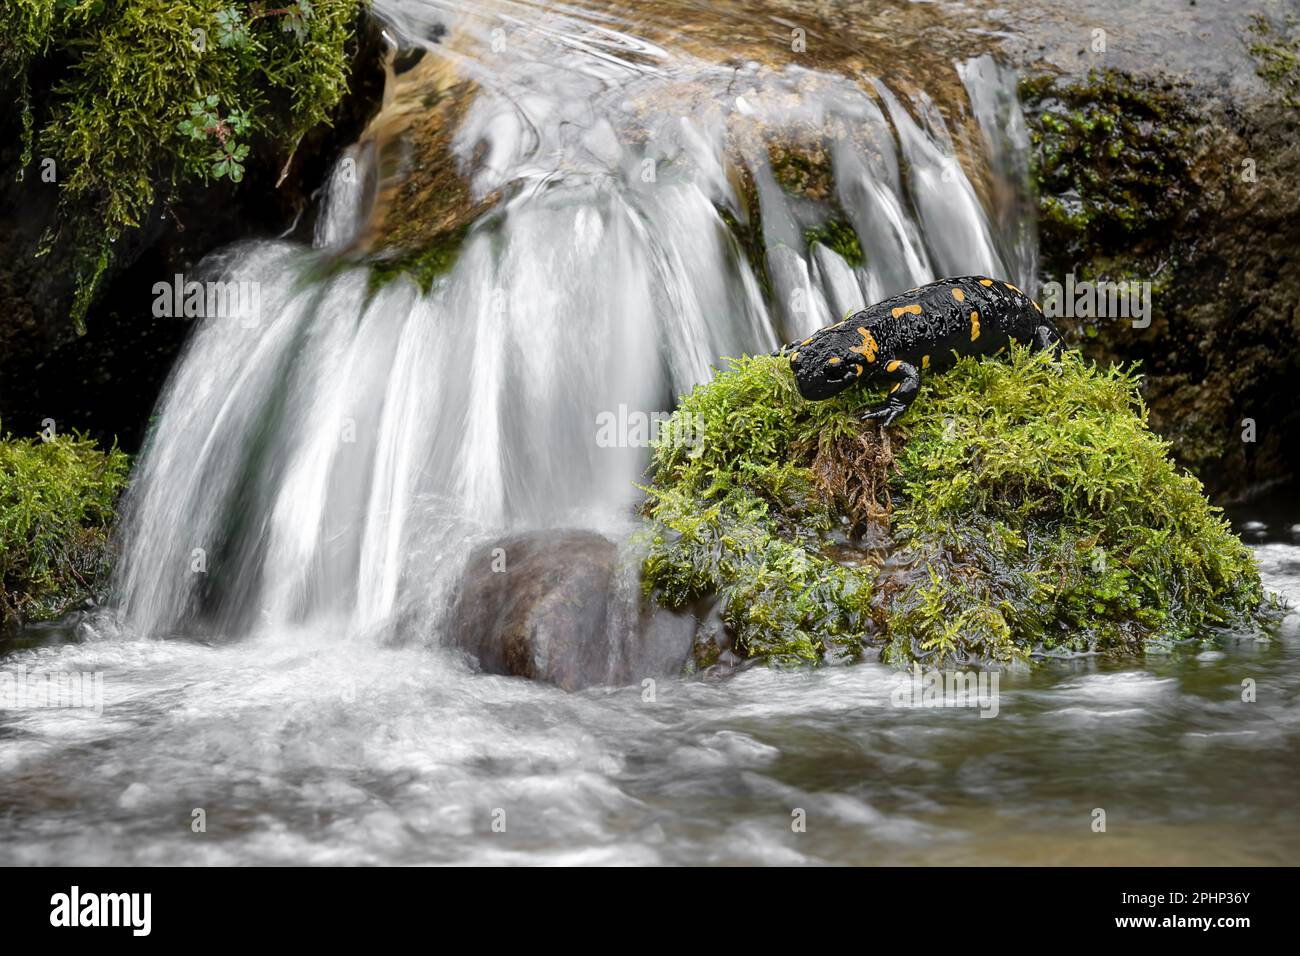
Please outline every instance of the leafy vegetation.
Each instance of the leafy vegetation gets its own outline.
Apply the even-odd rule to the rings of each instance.
[[[1264,596],[1251,556],[1204,497],[1197,480],[1173,467],[1164,442],[1148,430],[1134,375],[1115,368],[1100,370],[1071,352],[1059,363],[1016,347],[1009,360],[963,359],[952,373],[931,378],[904,420],[886,433],[858,422],[859,413],[882,396],[858,388],[821,404],[800,400],[784,362],[766,357],[743,359],[684,398],[656,453],[646,512],[650,520],[643,580],[671,607],[714,593],[742,651],[773,663],[813,662],[878,646],[888,660],[955,663],[1022,660],[1035,653],[1090,650],[1137,654],[1154,642],[1171,643],[1255,614]],[[845,557],[844,526],[865,536]]]
[[[55,617],[80,599],[95,592],[105,579],[109,561],[109,534],[114,521],[114,505],[127,480],[128,457],[115,447],[104,453],[86,436],[62,434],[49,440],[0,437],[0,626]]]
[[[295,0],[280,5],[242,0],[8,0],[0,27],[0,82],[16,90],[24,136],[23,167],[52,160],[61,191],[59,224],[42,245],[47,253],[61,237],[72,245],[77,282],[72,318],[79,328],[122,232],[137,227],[182,185],[224,178],[239,183],[251,152],[272,158],[291,150],[307,129],[325,121],[345,91],[349,67],[348,44],[364,0]]]

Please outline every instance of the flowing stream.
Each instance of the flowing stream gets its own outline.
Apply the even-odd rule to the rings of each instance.
[[[1126,667],[1084,658],[1002,676],[997,712],[893,706],[900,675],[874,663],[795,674],[749,670],[722,681],[660,681],[651,701],[640,687],[569,692],[477,673],[446,644],[446,613],[470,545],[521,530],[589,528],[620,539],[633,527],[646,450],[597,443],[597,416],[618,410],[665,411],[725,356],[768,350],[865,304],[944,274],[991,273],[1032,288],[1038,257],[1025,185],[1027,140],[1011,74],[987,55],[946,63],[946,103],[910,81],[721,54],[700,38],[674,47],[659,30],[619,22],[601,6],[475,5],[470,12],[431,0],[378,0],[390,40],[475,86],[451,139],[449,159],[486,210],[467,228],[452,265],[425,293],[404,279],[375,288],[355,248],[373,219],[379,161],[360,143],[325,186],[314,244],[272,240],[232,246],[204,264],[211,279],[258,283],[257,309],[202,322],[172,376],[130,493],[113,607],[28,631],[1,663],[25,674],[102,673],[103,709],[35,708],[0,712],[0,862],[118,863],[757,862],[1283,862],[1297,858],[1300,836],[1288,798],[1299,786],[1300,654],[1294,616],[1272,643],[1241,635]],[[1278,542],[1257,546],[1268,587],[1300,598],[1300,549]],[[791,166],[771,145],[816,141],[824,151],[804,190],[787,189]],[[845,220],[860,240],[861,257],[826,238],[828,221]],[[1107,833],[1091,832],[1094,808],[1108,812]],[[1257,683],[1255,703],[1240,700],[1246,679]]]

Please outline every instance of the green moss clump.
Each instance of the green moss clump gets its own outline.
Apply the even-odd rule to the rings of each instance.
[[[292,149],[307,130],[324,121],[345,92],[349,66],[348,45],[365,0],[290,0],[280,4],[234,0],[10,0],[0,26],[0,86],[11,86],[17,95],[24,134],[23,166],[52,159],[60,193],[58,233],[46,237],[46,251],[61,237],[70,241],[77,280],[72,316],[79,330],[101,277],[111,262],[114,243],[128,230],[139,226],[161,198],[170,198],[178,185],[227,178],[238,183],[253,148],[273,158]],[[24,172],[39,176],[46,169],[34,167]]]
[[[428,293],[436,279],[450,271],[457,260],[469,229],[468,225],[462,225],[432,239],[427,246],[418,251],[401,253],[391,258],[376,258],[371,261],[368,288],[372,294],[403,274],[409,276],[423,293]]]
[[[838,254],[852,267],[864,265],[865,257],[858,236],[852,227],[842,220],[832,219],[815,228],[805,229],[804,234],[805,241],[810,247],[815,241],[820,243]]]
[[[105,453],[84,435],[60,435],[50,440],[0,437],[0,624],[7,629],[25,621],[44,620],[58,616],[84,597],[94,594],[106,580],[110,556],[109,537],[115,518],[114,505],[127,480],[128,457],[114,446]]]
[[[643,579],[648,588],[658,588],[665,603],[678,607],[708,593],[722,597],[724,619],[749,654],[780,663],[815,662],[840,638],[855,651],[871,614],[872,575],[840,568],[818,548],[834,521],[833,509],[808,462],[807,434],[848,442],[859,429],[843,401],[814,404],[800,401],[790,376],[777,372],[775,359],[744,359],[710,385],[698,387],[684,399],[655,449],[655,480],[646,510],[652,521]]]
[[[1085,261],[1114,248],[1128,247],[1144,236],[1158,236],[1177,220],[1188,200],[1189,173],[1195,154],[1195,120],[1176,86],[1137,79],[1112,70],[1091,71],[1086,78],[1065,82],[1050,76],[1027,77],[1020,85],[1033,147],[1032,173],[1039,196],[1042,245],[1067,261]]]
[[[856,418],[881,395],[857,388],[822,404],[802,401],[784,364],[773,358],[746,358],[685,397],[656,451],[649,497],[645,586],[671,607],[715,592],[742,651],[772,663],[812,662],[877,646],[891,662],[1010,662],[1053,651],[1138,652],[1254,616],[1265,598],[1251,555],[1201,493],[1200,483],[1171,464],[1166,443],[1149,431],[1133,374],[1096,368],[1072,352],[1056,365],[1047,356],[1016,348],[1008,360],[963,359],[954,371],[931,379],[906,417],[886,435]],[[870,531],[862,561],[846,562],[832,532],[844,522]]]

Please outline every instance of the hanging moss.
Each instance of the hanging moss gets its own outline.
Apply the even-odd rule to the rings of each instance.
[[[864,265],[865,259],[859,239],[852,226],[840,219],[831,219],[817,227],[805,230],[804,235],[805,241],[810,247],[814,241],[820,243],[838,254],[852,267]]]
[[[368,287],[371,294],[402,275],[410,276],[422,293],[428,293],[435,280],[450,271],[459,257],[468,229],[466,225],[452,229],[446,234],[432,237],[424,248],[413,252],[403,252],[390,258],[377,258],[371,261]]]
[[[1204,498],[1199,483],[1169,462],[1167,444],[1148,430],[1134,375],[1117,369],[1100,370],[1071,352],[1060,364],[1018,348],[1008,360],[963,359],[953,372],[931,379],[906,417],[886,434],[858,422],[857,414],[882,396],[857,389],[822,404],[802,401],[783,362],[768,357],[744,359],[683,399],[667,436],[700,435],[698,443],[668,440],[657,447],[649,498],[645,586],[671,607],[716,593],[740,649],[771,663],[815,662],[878,647],[889,660],[951,663],[1024,660],[1035,653],[1093,650],[1126,654],[1204,634],[1207,628],[1253,619],[1265,599],[1251,554]],[[855,545],[836,532],[845,526],[866,536]]]
[[[345,91],[349,65],[348,47],[365,0],[292,0],[281,4],[240,0],[9,0],[0,23],[0,84],[16,90],[25,137],[23,175],[42,175],[52,166],[60,191],[59,224],[43,245],[46,252],[60,239],[70,244],[76,278],[73,318],[79,329],[101,278],[111,262],[113,245],[182,184],[226,178],[239,183],[251,156],[261,155],[276,167],[308,129],[325,121]]]
[[[109,541],[116,501],[126,482],[128,458],[115,447],[104,453],[85,435],[60,435],[49,440],[0,437],[0,627],[7,628],[23,622],[54,618],[87,596],[96,594],[106,582],[110,556]]]

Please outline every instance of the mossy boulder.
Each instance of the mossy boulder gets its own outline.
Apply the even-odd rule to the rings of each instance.
[[[0,89],[15,106],[0,116],[0,259],[0,415],[15,431],[35,432],[47,417],[135,451],[143,439],[149,414],[189,331],[189,321],[152,315],[152,285],[177,273],[191,274],[209,252],[238,240],[286,235],[311,239],[317,190],[344,146],[355,141],[382,98],[384,39],[364,0],[260,5],[238,0],[19,0],[0,15]],[[183,128],[197,100],[216,95],[222,120],[236,110],[250,125],[226,140],[243,159],[217,173],[215,133],[198,137]],[[247,33],[246,42],[221,43],[232,10]]]
[[[348,88],[348,74],[364,0],[293,0],[277,6],[224,0],[19,0],[6,13],[0,51],[0,86],[16,95],[21,126],[23,176],[36,176],[59,187],[58,219],[42,243],[43,254],[57,248],[70,263],[76,282],[70,313],[79,328],[115,255],[117,241],[175,199],[181,183],[241,182],[255,153],[285,162],[311,128],[327,123]]]
[[[741,359],[684,398],[655,455],[648,499],[644,585],[660,602],[676,608],[712,593],[743,654],[772,663],[812,663],[878,652],[893,663],[1010,663],[1043,654],[1091,651],[1128,655],[1206,635],[1207,629],[1248,621],[1261,614],[1265,598],[1251,554],[1205,498],[1199,481],[1172,464],[1166,443],[1149,429],[1134,373],[1116,367],[1100,368],[1071,352],[1058,364],[1018,347],[1005,359],[963,359],[954,371],[930,380],[905,418],[888,431],[861,424],[857,415],[882,396],[860,388],[821,404],[802,401],[784,362],[766,357]]]
[[[1038,191],[1043,281],[1139,281],[1151,283],[1151,322],[1145,329],[1112,319],[1062,317],[1057,323],[1090,358],[1105,362],[1141,362],[1152,427],[1170,440],[1176,460],[1194,471],[1217,501],[1241,500],[1270,485],[1293,481],[1300,462],[1292,435],[1300,423],[1300,408],[1290,398],[1300,367],[1300,261],[1293,253],[1300,241],[1300,150],[1293,90],[1298,87],[1294,41],[1286,44],[1257,19],[1254,32],[1241,38],[1252,45],[1253,67],[1268,81],[1263,96],[1246,96],[1233,84],[1107,69],[1065,76],[1034,74],[1022,81],[1021,93],[1033,143],[1032,166]]]
[[[65,434],[47,439],[0,437],[0,633],[26,622],[48,620],[58,616],[88,597],[97,597],[106,584],[111,555],[110,536],[115,520],[115,502],[126,484],[128,457],[115,447],[104,452],[83,435]]]

